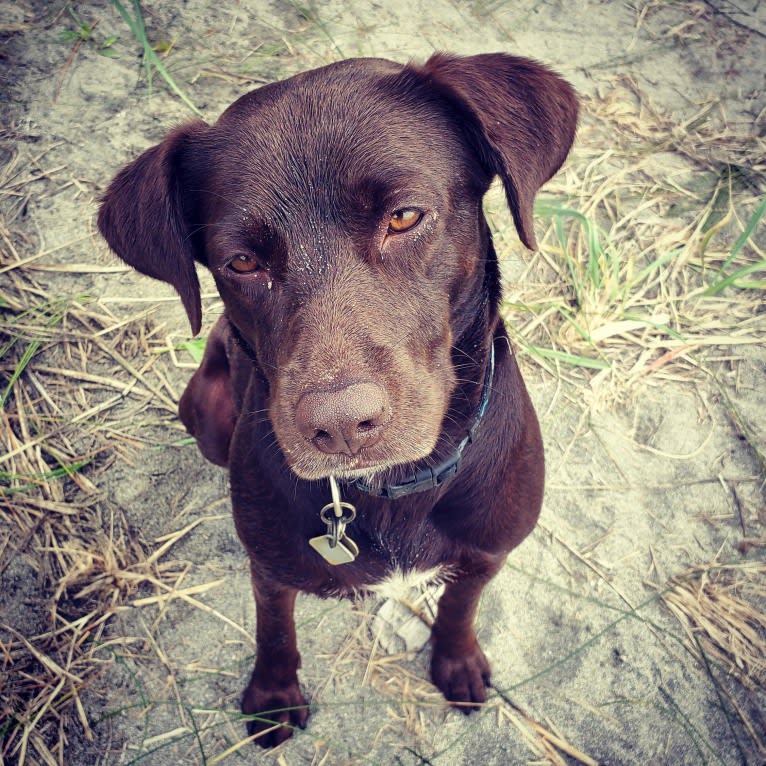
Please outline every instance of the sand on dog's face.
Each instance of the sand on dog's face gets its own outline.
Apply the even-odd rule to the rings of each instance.
[[[765,532],[754,445],[766,442],[764,321],[753,289],[725,290],[705,303],[694,302],[753,215],[763,181],[762,67],[766,45],[764,18],[745,14],[733,23],[707,3],[648,4],[641,12],[621,3],[450,3],[323,4],[302,15],[292,5],[155,1],[143,8],[148,35],[174,78],[211,122],[241,94],[265,82],[351,55],[425,59],[435,48],[465,54],[497,50],[538,58],[561,72],[583,94],[583,116],[575,152],[546,192],[548,201],[598,220],[625,276],[657,263],[643,293],[629,289],[624,304],[583,278],[575,290],[562,252],[584,252],[583,237],[564,215],[564,243],[543,210],[536,220],[540,253],[526,255],[499,196],[487,200],[525,379],[541,419],[548,459],[548,485],[541,524],[487,591],[478,619],[479,638],[493,664],[496,710],[468,718],[444,711],[428,680],[428,649],[403,657],[385,655],[368,631],[376,605],[299,600],[302,682],[313,692],[311,733],[295,736],[279,755],[285,762],[368,763],[521,763],[564,751],[607,763],[698,763],[701,759],[741,762],[729,720],[752,763],[762,757],[732,704],[728,721],[718,703],[731,695],[745,716],[765,706],[762,675],[745,663],[752,691],[726,676],[727,649],[696,633],[712,662],[707,669],[686,650],[686,617],[661,605],[678,576],[709,601],[715,591],[746,599],[764,575],[753,566],[724,570],[710,562],[753,561]],[[4,58],[0,201],[0,282],[0,396],[29,343],[43,341],[3,406],[0,457],[2,517],[0,612],[0,642],[13,647],[12,661],[2,666],[30,729],[11,727],[0,752],[18,758],[24,734],[27,762],[45,762],[44,747],[65,763],[202,763],[223,756],[246,732],[235,711],[254,650],[254,611],[245,561],[231,523],[225,474],[202,461],[193,445],[184,446],[174,407],[194,362],[179,347],[187,337],[186,316],[169,287],[123,270],[94,232],[95,199],[118,168],[193,114],[155,75],[150,95],[138,45],[116,9],[82,1],[58,18],[45,8],[0,0]],[[524,344],[572,352],[611,369],[593,370],[534,355]],[[763,258],[762,223],[736,255],[732,270]],[[385,629],[387,646],[412,646],[405,617]],[[54,311],[24,315],[24,309],[71,296],[63,321],[53,322]],[[221,311],[212,283],[204,280],[206,330]],[[48,477],[63,462],[89,461],[76,479]],[[412,594],[415,611],[427,616],[429,598]],[[19,636],[56,664],[41,665]]]

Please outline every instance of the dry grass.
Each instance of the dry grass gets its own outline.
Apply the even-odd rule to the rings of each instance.
[[[153,374],[158,359],[148,354],[149,325],[142,321],[119,321],[103,308],[76,298],[51,300],[40,279],[46,279],[44,260],[50,253],[40,252],[19,222],[19,214],[28,203],[34,179],[14,156],[0,179],[0,199],[5,214],[0,220],[0,308],[3,314],[0,336],[0,566],[7,599],[25,599],[29,609],[5,613],[0,628],[0,755],[3,762],[63,764],[68,732],[79,728],[88,739],[93,738],[81,695],[110,662],[110,655],[102,649],[108,638],[107,625],[115,613],[143,584],[173,582],[177,567],[162,563],[116,508],[106,503],[98,488],[99,478],[117,456],[127,460],[142,440],[127,424],[156,422],[173,412],[176,395],[162,374]]]
[[[757,695],[766,689],[766,565],[763,561],[697,566],[673,579],[672,586],[661,598],[683,627],[689,650],[706,669],[715,683],[723,707],[741,721],[760,759],[766,758],[766,717],[760,708]],[[735,683],[735,687],[745,693],[734,696],[730,690],[730,684],[722,683],[718,676]]]
[[[411,667],[415,656],[421,650],[397,653],[383,650],[378,642],[379,628],[372,613],[364,610],[360,615],[359,629],[350,635],[338,658],[338,666],[351,661],[355,667],[364,666],[365,671],[362,683],[368,685],[387,701],[386,709],[390,720],[378,733],[378,739],[393,735],[394,741],[410,743],[411,752],[420,753],[425,762],[429,762],[434,744],[431,739],[439,727],[434,727],[434,717],[443,722],[450,710],[439,690]],[[535,759],[535,763],[563,766],[568,762],[596,766],[597,761],[581,751],[556,729],[550,721],[540,722],[523,709],[503,692],[495,687],[484,709],[495,713],[498,729],[503,730],[510,726],[519,733]],[[431,607],[433,601],[425,591],[413,590],[411,594],[400,596],[399,602],[430,629],[435,615]]]

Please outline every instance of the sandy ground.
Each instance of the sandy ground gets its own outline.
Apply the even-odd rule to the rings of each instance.
[[[659,362],[630,387],[522,353],[523,369],[542,422],[548,459],[547,495],[540,525],[488,589],[479,616],[479,635],[493,666],[493,695],[486,711],[466,717],[448,710],[428,682],[428,646],[407,652],[403,642],[377,640],[373,617],[380,604],[299,600],[297,618],[303,661],[301,679],[314,709],[308,729],[271,754],[246,744],[236,705],[253,657],[254,612],[244,558],[230,520],[225,473],[201,462],[195,447],[185,442],[171,408],[194,364],[190,356],[166,350],[189,336],[183,312],[168,288],[132,274],[113,261],[94,229],[95,200],[118,168],[192,113],[155,74],[149,89],[138,43],[116,10],[108,3],[1,2],[3,159],[26,184],[16,197],[4,197],[16,257],[28,259],[46,298],[88,297],[114,320],[105,338],[119,338],[121,353],[152,382],[131,391],[98,417],[98,431],[115,450],[60,496],[72,509],[71,529],[78,531],[77,493],[87,491],[104,557],[122,523],[125,541],[142,549],[145,568],[124,564],[111,581],[115,594],[90,656],[97,669],[76,692],[21,725],[41,727],[55,764],[510,764],[531,763],[678,764],[766,762],[764,621],[744,615],[723,638],[688,606],[729,595],[763,615],[765,516],[758,446],[766,441],[766,404],[763,289],[750,291],[738,340],[690,347],[677,367]],[[611,156],[601,173],[619,172],[620,145],[598,104],[635,114],[638,123],[664,114],[667,136],[646,136],[647,193],[669,194],[700,168],[668,142],[706,109],[723,133],[736,137],[763,134],[766,5],[752,1],[742,13],[729,2],[634,3],[585,1],[326,3],[304,8],[285,2],[158,2],[145,3],[146,28],[169,70],[207,119],[213,120],[235,97],[259,84],[343,57],[374,54],[402,61],[441,49],[465,54],[499,50],[539,58],[573,81],[587,102],[577,148],[557,184],[566,193],[592,174],[596,157]],[[51,603],[80,581],[74,572],[38,565],[45,543],[34,530],[21,544],[8,532],[0,604],[3,642],[36,641],[50,626]],[[537,279],[534,259],[515,239],[502,203],[491,203],[512,302],[520,281]],[[41,749],[0,725],[4,762],[46,763]],[[649,208],[645,220],[662,230],[684,230],[667,209]],[[78,25],[70,10],[94,28],[84,40],[61,36]],[[206,281],[206,329],[221,309]],[[83,593],[68,602],[70,621],[86,609]],[[708,204],[702,194],[686,196],[689,207]],[[61,401],[80,401],[74,389],[61,389]],[[56,356],[53,342],[47,343],[40,364]],[[509,322],[522,323],[521,311],[509,306]],[[4,684],[20,669],[6,661]]]

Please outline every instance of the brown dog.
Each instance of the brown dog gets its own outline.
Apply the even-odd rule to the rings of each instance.
[[[577,106],[572,88],[547,68],[528,60],[497,53],[463,58],[437,54],[420,67],[375,59],[348,60],[266,86],[239,98],[212,127],[200,121],[179,128],[120,172],[104,195],[98,226],[114,251],[139,271],[172,284],[180,295],[195,333],[201,328],[201,303],[194,261],[211,269],[226,309],[211,332],[205,356],[180,402],[180,416],[208,459],[229,468],[235,525],[249,556],[257,610],[257,661],[241,705],[254,732],[268,729],[268,720],[284,724],[261,738],[264,746],[281,742],[308,719],[308,707],[299,687],[293,607],[298,590],[331,597],[361,592],[397,571],[440,569],[447,584],[432,631],[432,677],[447,699],[468,709],[486,700],[490,669],[472,628],[480,592],[537,521],[543,489],[544,459],[538,423],[498,314],[500,287],[498,267],[481,201],[495,175],[500,175],[520,239],[534,248],[532,209],[535,193],[564,162],[575,133]],[[342,497],[331,498],[330,475],[340,480]]]

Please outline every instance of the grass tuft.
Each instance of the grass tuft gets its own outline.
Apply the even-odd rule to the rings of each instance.
[[[584,99],[580,140],[566,168],[539,199],[535,211],[544,228],[538,252],[520,273],[511,275],[504,308],[515,341],[527,355],[549,371],[586,388],[594,401],[618,401],[639,385],[692,373],[710,350],[765,342],[766,318],[760,310],[766,285],[766,246],[763,222],[766,211],[766,139],[750,134],[736,134],[709,104],[679,127],[670,116],[655,108],[634,82],[621,77],[603,97]],[[517,245],[502,212],[495,219],[499,257],[507,257]],[[607,151],[593,152],[591,146],[610,146]]]

